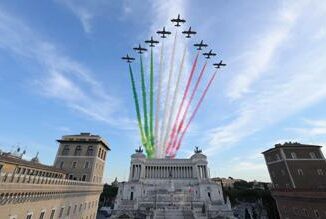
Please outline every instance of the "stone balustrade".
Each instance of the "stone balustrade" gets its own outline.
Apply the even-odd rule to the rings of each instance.
[[[76,196],[95,193],[96,194],[100,193],[104,189],[102,184],[80,181],[47,177],[22,174],[0,173],[0,205],[25,202],[62,198],[72,196]]]
[[[37,176],[25,174],[19,174],[5,173],[1,173],[0,176],[0,186],[2,183],[6,183],[27,184],[44,184],[65,185],[88,185],[86,186],[93,185],[101,185],[101,184],[82,181],[73,180],[65,179],[53,178],[51,177]]]

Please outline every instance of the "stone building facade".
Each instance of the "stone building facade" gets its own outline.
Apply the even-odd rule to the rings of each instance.
[[[209,175],[206,156],[197,149],[194,155],[187,159],[147,159],[140,148],[131,157],[129,181],[120,183],[116,200],[115,208],[113,212],[113,218],[204,218],[234,218],[229,201],[225,201],[224,199],[221,185],[211,181]]]
[[[101,182],[103,175],[105,161],[107,152],[110,150],[107,142],[99,136],[86,133],[82,133],[79,135],[72,135],[64,136],[58,140],[59,144],[59,148],[53,166],[49,166],[39,163],[37,156],[30,161],[22,159],[22,155],[10,153],[0,153],[0,219],[55,219],[60,218],[83,219],[95,219],[96,217],[99,196],[103,188]]]
[[[276,202],[281,219],[320,218],[326,218],[326,160],[321,150],[321,146],[298,144],[300,143],[288,143],[275,145],[275,147],[263,152],[273,186],[272,194]]]

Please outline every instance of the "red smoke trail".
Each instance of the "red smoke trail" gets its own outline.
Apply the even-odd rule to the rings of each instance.
[[[169,150],[170,152],[171,145],[172,147],[172,142],[176,133],[177,125],[180,115],[182,109],[188,93],[190,86],[194,73],[196,67],[199,54],[199,52],[198,52],[192,66],[190,74],[188,78],[188,79],[185,90],[183,95],[182,100],[178,109],[176,119],[175,118],[174,124],[172,130],[170,134],[170,137],[168,146],[166,150],[166,154]]]
[[[218,70],[216,70],[209,81],[209,82],[206,87],[200,99],[195,108],[195,109],[192,114],[183,132],[182,133],[175,149],[172,153],[172,157],[175,157],[176,152],[177,152],[180,147],[181,143],[188,128],[190,124],[194,118],[204,99],[208,90],[216,75],[217,71]]]
[[[184,121],[185,120],[189,109],[195,95],[202,78],[204,74],[207,63],[207,59],[205,62],[205,63],[202,68],[199,76],[197,80],[193,90],[190,98],[186,106],[186,108],[178,127],[176,131],[176,134],[173,140],[172,147],[171,145],[169,153],[170,151],[170,154],[173,149],[173,148],[176,148],[176,145],[177,139],[183,127]]]

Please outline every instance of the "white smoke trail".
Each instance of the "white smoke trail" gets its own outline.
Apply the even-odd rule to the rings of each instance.
[[[156,103],[155,122],[155,140],[156,152],[155,150],[156,156],[157,158],[163,156],[163,149],[161,145],[159,144],[160,142],[160,138],[159,138],[161,130],[159,126],[160,122],[160,120],[161,102],[162,83],[162,71],[163,61],[164,55],[163,57],[164,47],[164,38],[162,38],[162,43],[160,53],[160,60],[158,76],[158,83],[157,98]]]
[[[172,120],[175,115],[175,112],[177,108],[176,106],[177,106],[176,102],[179,92],[180,85],[180,81],[182,74],[184,63],[186,52],[187,45],[186,43],[183,52],[182,59],[180,65],[179,71],[177,77],[176,85],[173,96],[172,101],[172,103],[168,112],[168,121],[165,134],[163,141],[164,149],[166,149],[167,145],[170,142],[167,142],[169,138],[169,136],[171,132]],[[165,151],[164,152],[165,154]]]
[[[177,32],[176,30],[173,45],[171,58],[170,63],[170,68],[168,78],[167,87],[167,91],[165,99],[164,110],[164,114],[161,125],[160,141],[159,144],[162,145],[163,151],[165,151],[165,145],[162,143],[165,143],[161,140],[165,140],[162,138],[164,137],[167,130],[167,124],[168,110],[170,102],[170,98],[171,84],[173,70],[174,64],[175,51],[177,40]]]

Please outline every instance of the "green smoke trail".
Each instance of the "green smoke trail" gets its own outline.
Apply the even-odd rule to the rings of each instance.
[[[153,121],[153,112],[154,108],[153,105],[153,101],[154,77],[153,57],[153,49],[151,46],[151,52],[150,69],[150,137],[151,145],[153,149],[155,148],[154,141],[154,135],[153,130],[154,132]]]
[[[144,68],[142,59],[142,55],[140,55],[141,81],[142,93],[143,105],[143,109],[144,125],[145,135],[147,140],[145,148],[147,148],[146,152],[147,152],[148,157],[151,157],[153,154],[153,149],[152,149],[150,137],[148,127],[147,107],[146,90]]]
[[[129,71],[131,82],[131,83],[133,94],[135,105],[137,117],[139,130],[140,130],[142,144],[144,145],[146,151],[147,151],[146,142],[147,141],[144,132],[141,119],[139,104],[138,97],[136,89],[135,82],[131,66],[129,63]]]

